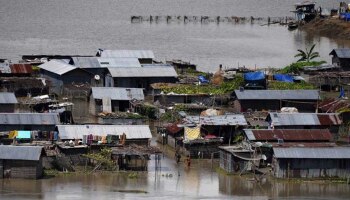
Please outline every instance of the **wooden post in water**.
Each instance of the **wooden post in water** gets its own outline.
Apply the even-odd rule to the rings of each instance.
[[[270,17],[268,17],[268,25],[270,25],[270,21],[271,21]]]

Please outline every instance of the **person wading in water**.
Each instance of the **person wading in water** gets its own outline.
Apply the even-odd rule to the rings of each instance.
[[[191,160],[190,155],[187,155],[186,162],[186,166],[189,168],[191,164]]]
[[[180,162],[181,158],[181,154],[177,151],[176,150],[175,155],[176,163],[178,164]]]

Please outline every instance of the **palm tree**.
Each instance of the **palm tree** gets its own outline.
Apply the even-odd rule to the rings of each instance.
[[[317,57],[321,57],[320,56],[318,52],[313,52],[315,45],[314,43],[310,49],[309,51],[307,47],[305,51],[304,51],[300,49],[297,50],[299,53],[294,56],[297,57],[302,57],[296,62],[304,61],[311,62],[309,61]]]

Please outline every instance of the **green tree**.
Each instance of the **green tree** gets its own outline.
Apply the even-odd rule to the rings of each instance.
[[[317,57],[320,57],[319,53],[317,52],[312,51],[314,50],[315,44],[313,44],[310,49],[306,48],[305,51],[304,51],[300,49],[297,50],[299,53],[294,56],[296,57],[300,57],[300,58],[297,62],[305,61],[307,62],[311,62],[309,61]]]

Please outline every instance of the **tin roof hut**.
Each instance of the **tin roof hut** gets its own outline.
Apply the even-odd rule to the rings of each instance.
[[[20,146],[0,145],[0,178],[23,178],[34,179],[41,178],[43,175],[42,158],[45,153],[43,147],[37,146]]]

